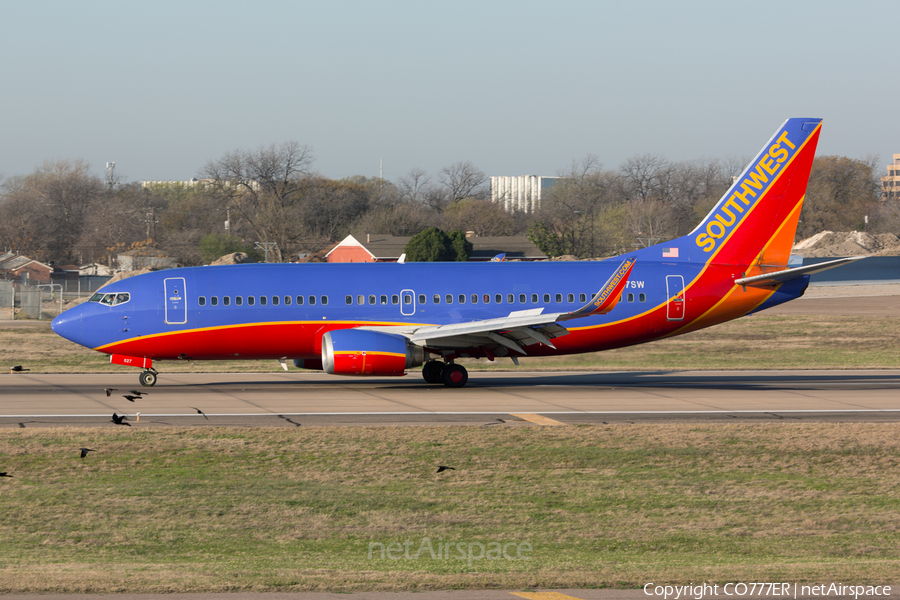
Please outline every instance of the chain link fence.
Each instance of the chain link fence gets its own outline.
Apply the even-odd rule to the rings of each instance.
[[[64,290],[60,292],[60,285],[20,286],[18,290],[12,282],[0,281],[0,321],[20,319],[51,320],[62,312],[86,299],[92,294],[93,290],[85,290],[68,292]]]

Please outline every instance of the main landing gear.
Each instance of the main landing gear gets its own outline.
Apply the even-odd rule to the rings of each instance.
[[[139,377],[140,384],[145,387],[151,387],[155,385],[157,381],[157,373],[154,369],[149,369],[142,372]]]
[[[467,371],[463,366],[451,363],[444,363],[440,361],[428,361],[423,367],[422,373],[426,382],[434,384],[442,383],[448,387],[457,388],[462,387],[467,383],[468,377]]]

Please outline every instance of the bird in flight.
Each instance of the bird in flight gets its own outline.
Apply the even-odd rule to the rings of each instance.
[[[80,448],[81,452],[81,458],[85,458],[87,456],[88,452],[95,451],[95,450],[87,448]]]
[[[132,426],[127,422],[127,418],[125,415],[119,416],[114,412],[112,416],[112,420],[115,424],[119,425]]]
[[[204,418],[208,420],[208,418],[199,408],[193,407],[189,407],[196,411],[196,413],[204,416]]]
[[[144,392],[136,390],[130,390],[129,393],[138,397],[140,397],[145,394],[147,394],[147,392]]]
[[[0,472],[0,477],[7,477],[12,478],[13,476],[8,474],[7,472],[3,471],[4,472]]]
[[[10,368],[11,372],[19,372],[30,371],[30,369],[26,369],[21,365],[15,365],[17,366],[13,366]]]
[[[455,468],[453,467],[440,465],[438,468],[437,473],[440,473],[446,470],[455,470]]]
[[[110,397],[112,392],[118,390],[115,388],[104,388],[104,392],[105,391],[107,397]]]
[[[140,396],[136,396],[126,394],[122,396],[131,402],[133,402],[137,399],[140,399]]]

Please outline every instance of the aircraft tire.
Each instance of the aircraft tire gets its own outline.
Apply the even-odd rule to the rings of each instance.
[[[422,373],[426,382],[433,384],[438,384],[443,383],[442,375],[444,368],[444,363],[437,361],[428,361],[423,367]]]
[[[139,377],[140,384],[145,387],[151,387],[155,385],[157,381],[157,374],[152,371],[146,370],[141,373]]]
[[[455,388],[463,387],[467,383],[468,377],[467,371],[463,366],[455,364],[449,364],[443,369],[442,378],[445,386]]]

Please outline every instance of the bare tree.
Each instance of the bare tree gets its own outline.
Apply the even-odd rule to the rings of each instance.
[[[227,153],[217,160],[207,163],[202,172],[203,176],[214,180],[221,191],[227,196],[229,205],[236,210],[247,223],[260,242],[277,242],[274,250],[277,262],[283,260],[282,250],[288,245],[290,235],[285,220],[300,192],[299,182],[312,174],[310,168],[314,158],[312,150],[308,146],[292,141],[276,146],[261,147],[253,152],[238,150]]]
[[[486,185],[487,176],[469,161],[461,161],[442,169],[439,175],[440,182],[447,191],[447,200],[452,204],[466,198],[486,199],[490,191]]]

